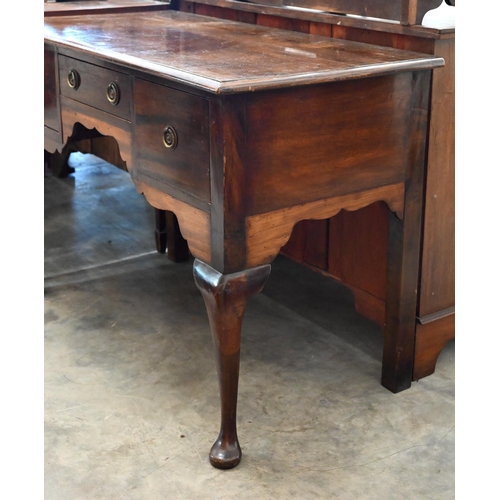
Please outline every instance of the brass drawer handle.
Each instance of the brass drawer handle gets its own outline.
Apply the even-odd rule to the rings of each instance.
[[[80,85],[80,76],[79,74],[76,70],[72,69],[68,72],[67,78],[67,82],[69,87],[75,90],[77,90]]]
[[[118,86],[115,82],[111,82],[108,86],[106,90],[106,95],[108,100],[111,104],[115,106],[119,103],[120,97],[120,91]]]
[[[176,132],[174,128],[170,126],[167,126],[163,131],[163,142],[166,148],[172,149],[176,149],[178,141],[178,137]]]

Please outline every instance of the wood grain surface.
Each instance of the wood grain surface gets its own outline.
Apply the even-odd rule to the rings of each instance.
[[[173,11],[126,14],[109,14],[105,16],[77,16],[44,18],[44,35],[46,41],[91,54],[98,53],[100,57],[176,81],[217,93],[243,92],[296,85],[303,85],[388,74],[396,72],[438,67],[443,65],[442,59],[405,51],[281,30],[270,31],[264,27]]]

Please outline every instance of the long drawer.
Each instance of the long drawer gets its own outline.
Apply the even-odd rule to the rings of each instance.
[[[59,55],[59,64],[60,93],[64,96],[127,120],[131,120],[131,80],[129,75],[65,56]]]

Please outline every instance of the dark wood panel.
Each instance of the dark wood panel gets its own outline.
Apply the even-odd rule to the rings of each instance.
[[[372,79],[361,79],[352,84],[337,82],[335,94],[331,92],[331,86],[321,86],[276,93],[270,91],[264,95],[249,94],[247,110],[248,127],[247,136],[249,145],[247,162],[252,175],[247,178],[248,193],[247,204],[249,214],[261,213],[341,194],[359,191],[373,186],[374,171],[379,186],[398,183],[404,178],[405,163],[401,156],[406,147],[406,135],[400,132],[408,128],[408,90],[412,84],[411,73]],[[265,134],[266,129],[274,131],[272,135]],[[328,137],[335,137],[336,141],[324,140]],[[371,113],[366,113],[368,101]],[[297,189],[297,185],[301,186],[300,195]],[[355,128],[356,134],[351,133]]]
[[[454,42],[450,40],[443,40],[436,43],[436,53],[446,59],[446,66],[433,74],[428,162],[427,170],[421,278],[419,316],[425,316],[453,306],[455,302],[455,63]]]
[[[409,142],[408,152],[409,156],[407,174],[409,180],[405,192],[404,219],[400,220],[393,212],[389,213],[389,240],[387,272],[386,307],[383,356],[382,385],[395,393],[411,386],[412,381],[415,338],[415,325],[417,305],[421,234],[423,188],[425,171],[430,83],[430,72],[420,72],[415,75],[411,107],[411,126],[407,134]]]
[[[193,13],[193,5],[200,4],[216,6],[235,10],[241,12],[256,13],[294,19],[300,19],[318,23],[324,23],[339,27],[348,27],[366,30],[406,35],[432,39],[454,38],[455,28],[439,29],[427,28],[417,24],[408,25],[375,18],[367,18],[360,16],[349,16],[310,9],[304,10],[284,8],[280,5],[267,3],[266,4],[236,0],[179,0],[179,10]]]
[[[304,220],[296,224],[289,241],[282,249],[283,254],[297,261],[306,263],[315,268],[322,270],[326,270],[328,261],[328,246],[329,220]]]
[[[363,0],[253,0],[254,3],[279,7],[291,6],[336,13],[351,14],[368,17],[398,21],[403,24],[420,24],[424,14],[429,10],[436,8],[440,5],[442,0],[373,0],[369,1]]]
[[[221,19],[225,19],[229,20],[238,21],[238,11],[221,7],[209,5],[199,4],[194,4],[194,12],[199,15],[214,17]]]
[[[256,15],[255,13],[214,5],[186,2],[182,1],[179,6],[179,10],[185,12],[194,12],[199,15],[203,15],[223,19],[227,19],[250,24],[255,24],[256,20]]]
[[[295,226],[289,239],[285,246],[282,247],[281,252],[284,255],[291,258],[296,261],[303,262],[304,256],[304,251],[306,242],[307,234],[307,221],[299,221]]]
[[[210,199],[210,188],[209,173],[210,169],[209,142],[208,100],[164,86],[136,79],[134,85],[134,100],[136,107],[136,119],[134,135],[137,144],[132,169],[133,178],[139,173],[188,193],[208,203]],[[178,142],[176,148],[167,148],[163,142],[163,131],[168,126],[172,127],[177,135]]]
[[[414,51],[427,54],[434,54],[435,39],[388,32],[344,26],[333,26],[332,35],[335,38],[355,41],[363,43],[368,43],[405,50]]]
[[[262,14],[257,14],[256,20],[256,24],[263,26],[274,28],[283,29],[296,32],[309,33],[309,21],[301,20],[302,19],[285,18],[277,16]]]
[[[366,292],[384,301],[386,297],[386,284],[388,237],[388,218],[389,210],[386,204],[380,202],[354,212],[341,212],[330,220],[328,272],[341,281]]]
[[[311,34],[330,37],[332,36],[332,25],[330,24],[320,22],[310,21],[310,26],[309,31]]]
[[[210,120],[213,125],[211,129],[210,173],[211,179],[211,232],[212,258],[211,265],[220,272],[229,273],[245,268],[246,254],[245,199],[246,195],[244,155],[247,141],[246,134],[245,111],[245,96],[236,94],[212,99],[210,105]]]
[[[58,133],[61,127],[60,120],[58,96],[57,71],[57,56],[55,50],[52,46],[45,44],[44,47],[44,125]]]

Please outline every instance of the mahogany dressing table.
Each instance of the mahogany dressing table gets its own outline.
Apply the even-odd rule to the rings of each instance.
[[[194,258],[194,278],[206,304],[215,350],[221,398],[221,431],[209,454],[212,466],[231,469],[242,458],[236,430],[236,418],[241,324],[248,297],[261,291],[270,273],[272,261],[289,239],[295,224],[303,219],[326,219],[343,210],[354,211],[380,201],[390,208],[387,278],[387,295],[382,382],[395,393],[408,387],[411,382],[423,196],[430,82],[432,69],[443,65],[443,58],[416,53],[252,25],[174,11],[45,18],[45,43],[55,56],[57,65],[53,100],[57,104],[53,119],[56,127],[47,129],[45,148],[52,153],[72,139],[82,127],[115,138],[136,187],[155,208],[175,213],[182,233]]]

